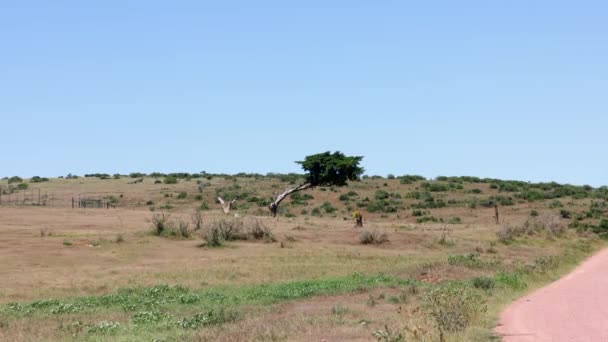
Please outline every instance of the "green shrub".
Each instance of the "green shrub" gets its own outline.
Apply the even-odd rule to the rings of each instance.
[[[602,219],[598,225],[593,227],[592,230],[594,233],[598,234],[598,236],[604,239],[608,239],[608,219]]]
[[[17,183],[22,183],[23,181],[23,179],[21,177],[17,176],[13,176],[8,179],[8,184]]]
[[[426,178],[421,176],[415,175],[405,175],[400,177],[399,176],[400,183],[403,184],[411,184],[415,182],[420,181],[426,180]]]
[[[382,190],[378,190],[375,192],[375,196],[376,200],[383,200],[388,198],[389,197],[389,193],[386,191]]]
[[[350,197],[346,194],[341,194],[338,199],[341,201],[346,202],[350,200]]]
[[[178,181],[177,177],[171,176],[167,177],[163,180],[164,184],[177,184],[178,182]]]
[[[530,213],[530,216],[533,217],[538,217],[539,215],[538,211],[534,210],[533,209]]]
[[[181,192],[177,195],[177,199],[186,199],[187,197],[187,193],[185,192]]]
[[[421,217],[426,215],[427,213],[427,212],[417,209],[416,209],[412,211],[412,216],[417,217]]]
[[[500,272],[496,276],[496,282],[507,286],[513,289],[517,290],[521,290],[526,288],[527,286],[526,282],[523,280],[521,275],[513,273]]]
[[[485,261],[480,259],[480,253],[471,253],[467,255],[456,255],[448,257],[448,264],[454,266],[462,266],[473,269],[492,268],[496,266],[498,262],[492,261]]]
[[[568,210],[562,209],[561,211],[560,209],[560,214],[562,218],[566,219],[570,219],[571,217],[571,212]]]
[[[325,202],[321,205],[321,209],[323,209],[326,213],[330,214],[335,212],[337,210],[335,207],[334,208],[330,202]]]
[[[200,194],[196,194],[198,195],[195,195],[194,199],[199,201],[202,200],[203,200],[203,196]]]
[[[30,184],[25,183],[21,183],[17,185],[17,189],[20,190],[24,190],[28,189],[29,185]]]
[[[433,216],[422,216],[424,217],[420,217],[416,220],[418,224],[419,223],[423,223],[432,222],[434,223],[439,222],[439,221],[440,220]]]
[[[42,178],[38,176],[35,176],[30,179],[31,184],[32,183],[36,183],[47,182],[50,180],[47,178]]]
[[[422,183],[422,187],[428,191],[433,192],[445,192],[450,190],[449,186],[445,185],[447,184],[437,183],[431,183],[425,182],[427,183]]]
[[[490,290],[494,288],[495,286],[495,281],[493,278],[485,277],[477,277],[473,278],[472,283],[475,288],[486,290]]]

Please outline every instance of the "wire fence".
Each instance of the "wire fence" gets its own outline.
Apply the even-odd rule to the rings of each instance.
[[[116,194],[108,193],[84,193],[72,195],[63,193],[59,195],[40,188],[19,189],[14,187],[8,187],[0,185],[0,206],[36,206],[72,208],[92,208],[105,209],[116,208],[118,202]]]

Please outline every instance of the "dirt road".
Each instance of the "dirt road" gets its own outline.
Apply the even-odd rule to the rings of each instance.
[[[503,337],[503,342],[530,342],[543,341],[558,342],[564,341],[573,342],[600,342],[608,341],[608,249],[604,249],[589,259],[567,276],[552,284],[540,289],[529,295],[520,299],[511,305],[502,313],[500,323],[496,330],[499,335]]]

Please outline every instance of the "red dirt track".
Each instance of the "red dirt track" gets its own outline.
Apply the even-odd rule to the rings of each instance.
[[[540,289],[510,305],[501,315],[500,324],[495,331],[502,337],[504,342],[560,342],[564,341],[573,342],[601,342],[608,341],[608,249],[604,249],[589,259],[567,276],[550,285]]]

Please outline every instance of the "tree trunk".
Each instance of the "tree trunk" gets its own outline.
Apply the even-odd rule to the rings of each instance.
[[[307,183],[299,185],[295,188],[289,189],[282,193],[277,196],[274,202],[269,205],[269,208],[273,217],[276,217],[279,205],[286,197],[295,192],[307,189],[312,187],[312,184],[308,183]]]

